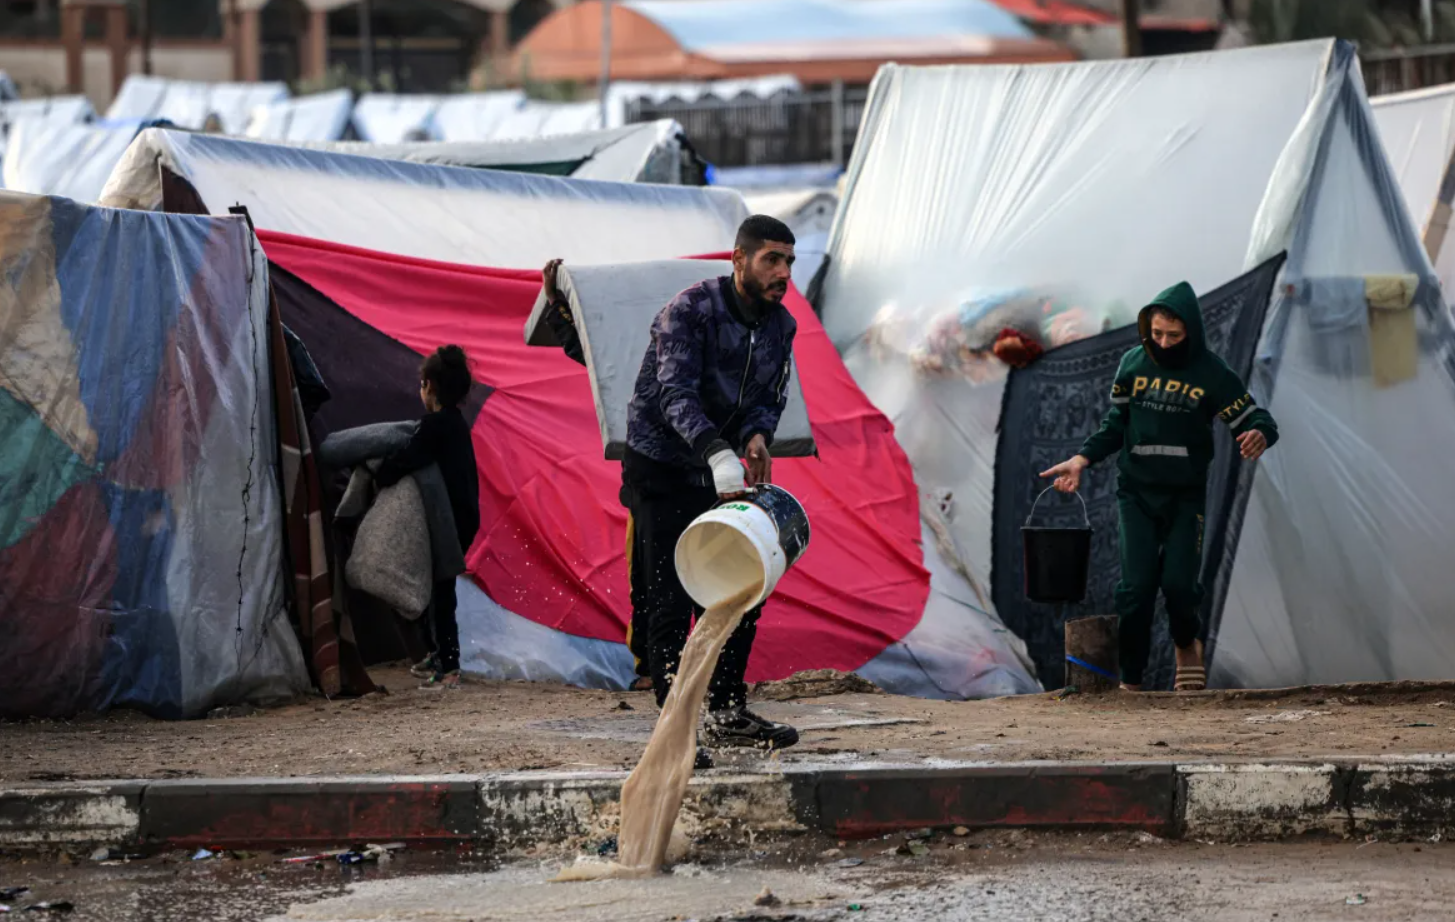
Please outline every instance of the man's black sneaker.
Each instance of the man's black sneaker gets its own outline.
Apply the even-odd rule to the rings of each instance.
[[[694,764],[694,770],[698,771],[712,769],[715,763],[711,754],[706,748],[699,746],[697,749]]]
[[[757,715],[745,708],[711,712],[704,724],[704,743],[711,748],[743,747],[779,750],[797,744],[799,737],[797,730],[788,724],[777,723]]]

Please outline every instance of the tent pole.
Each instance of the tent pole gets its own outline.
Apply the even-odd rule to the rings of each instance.
[[[600,70],[598,86],[598,93],[600,112],[600,128],[605,129],[610,127],[608,121],[608,97],[611,77],[612,39],[611,19],[612,15],[612,0],[601,0],[602,15],[600,47]]]
[[[360,0],[359,17],[360,61],[362,76],[370,89],[374,89],[374,72],[372,18],[373,6],[372,0]]]
[[[1432,5],[1432,0],[1421,0],[1420,11],[1421,16],[1422,36],[1426,43],[1433,43],[1434,39],[1434,29]]]
[[[845,159],[845,146],[844,141],[845,127],[845,101],[844,94],[845,86],[843,80],[835,80],[832,85],[831,120],[831,150],[833,162],[836,167],[843,168]]]
[[[1124,56],[1129,58],[1140,57],[1142,53],[1141,31],[1139,22],[1140,16],[1140,0],[1122,0],[1122,20]]]
[[[142,59],[142,73],[149,76],[153,74],[152,51],[153,36],[150,0],[140,0],[138,13],[139,19]]]

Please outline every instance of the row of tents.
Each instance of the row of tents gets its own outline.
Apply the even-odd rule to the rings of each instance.
[[[1109,611],[1116,575],[1113,473],[1088,478],[1095,575],[1087,604],[1060,612],[1022,597],[1018,532],[1040,487],[1035,473],[1072,452],[1099,417],[1137,305],[1182,277],[1205,293],[1210,338],[1279,418],[1284,438],[1257,466],[1241,465],[1225,445],[1209,494],[1206,611],[1214,682],[1242,686],[1447,677],[1455,631],[1440,554],[1454,528],[1436,458],[1455,442],[1451,321],[1429,245],[1445,211],[1410,180],[1421,158],[1449,164],[1449,125],[1431,105],[1400,149],[1365,94],[1352,47],[1331,41],[1146,60],[1010,67],[884,68],[875,82],[820,271],[789,304],[799,321],[798,370],[820,455],[774,466],[815,519],[815,545],[764,614],[749,676],[761,680],[817,667],[856,671],[893,692],[946,699],[1024,693],[1062,684],[1064,618]],[[632,679],[619,470],[604,460],[586,371],[559,354],[526,347],[522,335],[547,259],[602,265],[725,254],[748,205],[732,189],[594,180],[258,142],[150,127],[127,148],[95,206],[6,193],[0,350],[0,611],[17,643],[0,650],[0,705],[9,713],[54,713],[126,705],[183,717],[241,697],[367,691],[367,665],[408,649],[396,619],[349,598],[329,549],[328,483],[311,450],[331,430],[415,415],[414,364],[438,343],[455,340],[470,352],[484,397],[470,410],[480,470],[482,529],[459,588],[465,667],[480,675],[620,688]],[[1054,350],[1013,372],[988,355],[983,333],[1029,315]],[[297,399],[281,326],[303,340],[332,396],[311,418]],[[1039,516],[1079,522],[1080,507],[1042,505]],[[1169,678],[1170,644],[1161,637],[1154,683]]]
[[[731,99],[745,94],[763,98],[799,88],[792,77],[674,83],[620,83],[613,86],[605,102],[535,102],[518,90],[436,96],[366,93],[357,97],[347,88],[292,99],[283,83],[211,84],[132,75],[102,117],[84,96],[0,101],[0,153],[5,154],[0,179],[6,189],[95,201],[121,154],[144,128],[160,125],[278,143],[313,145],[349,143],[379,145],[385,157],[422,142],[449,142],[458,146],[443,162],[495,167],[513,157],[526,164],[544,163],[564,172],[582,153],[629,138],[631,147],[681,145],[680,128],[663,140],[661,129],[644,132],[627,122],[627,104],[636,100],[698,99],[706,95]],[[582,177],[677,182],[669,168],[631,172],[619,164]],[[576,152],[555,150],[551,141],[574,136]]]

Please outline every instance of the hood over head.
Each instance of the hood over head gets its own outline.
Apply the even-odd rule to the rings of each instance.
[[[1138,318],[1138,332],[1143,345],[1156,361],[1165,353],[1151,340],[1151,316],[1154,309],[1163,308],[1183,321],[1187,328],[1187,343],[1186,358],[1188,362],[1201,355],[1206,349],[1206,334],[1197,295],[1190,284],[1182,281],[1159,294],[1140,311]]]

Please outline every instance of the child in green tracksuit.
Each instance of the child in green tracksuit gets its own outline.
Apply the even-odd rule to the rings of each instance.
[[[1142,345],[1127,351],[1120,363],[1111,392],[1111,407],[1099,430],[1085,441],[1079,455],[1043,473],[1063,492],[1076,492],[1082,471],[1118,451],[1121,580],[1116,591],[1122,688],[1139,691],[1150,652],[1151,629],[1157,591],[1163,591],[1177,654],[1177,691],[1205,688],[1199,613],[1203,587],[1199,584],[1207,475],[1214,453],[1211,425],[1215,416],[1231,428],[1244,459],[1254,460],[1277,441],[1279,431],[1270,413],[1258,407],[1238,375],[1206,347],[1204,325],[1195,291],[1185,281],[1161,293],[1139,313],[1138,326]]]

